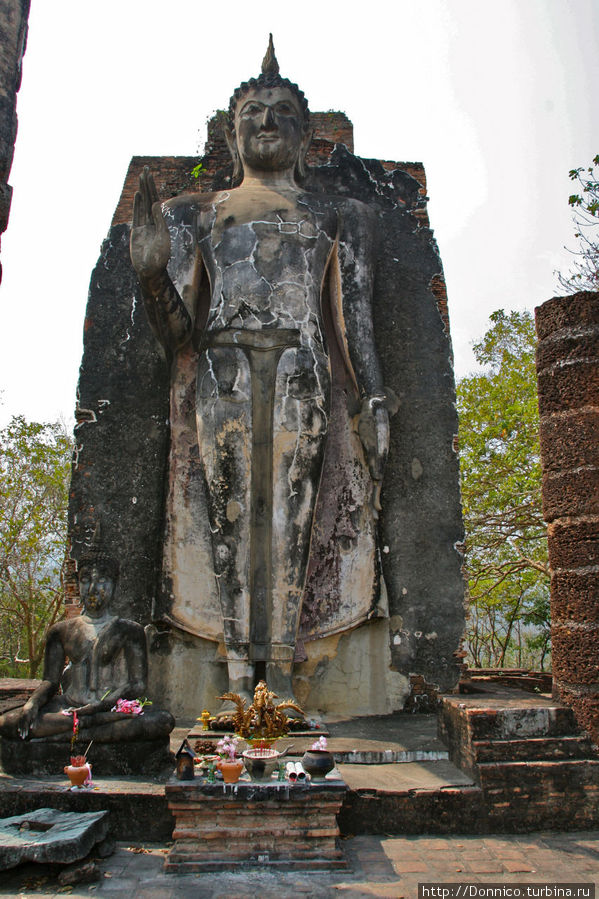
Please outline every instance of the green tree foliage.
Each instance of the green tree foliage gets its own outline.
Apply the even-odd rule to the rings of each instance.
[[[575,182],[579,192],[569,195],[569,204],[574,210],[573,220],[575,227],[575,236],[579,242],[579,248],[573,252],[574,260],[570,271],[564,274],[558,272],[558,280],[561,288],[570,293],[586,290],[593,291],[599,290],[599,155],[595,155],[589,168],[580,167],[569,172],[570,179]]]
[[[470,664],[479,667],[544,667],[549,647],[549,578],[546,529],[542,516],[538,410],[536,388],[534,323],[530,313],[498,310],[491,315],[491,327],[474,349],[476,358],[483,371],[461,379],[457,388],[460,423],[460,457],[462,477],[462,496],[466,533],[466,566],[470,603],[470,613],[466,641]]]
[[[72,444],[61,425],[30,423],[18,415],[0,433],[0,674],[7,676],[36,677],[43,655],[43,648],[48,627],[61,615],[63,595],[61,575],[65,553],[66,531],[66,515]]]

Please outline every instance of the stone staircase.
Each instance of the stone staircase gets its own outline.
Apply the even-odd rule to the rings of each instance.
[[[329,723],[330,747],[335,753],[339,770],[348,787],[338,820],[342,834],[419,834],[515,832],[542,830],[577,830],[599,827],[599,757],[587,736],[578,730],[572,712],[546,695],[537,696],[505,687],[474,694],[443,696],[438,715],[399,715]],[[111,810],[112,835],[119,839],[170,839],[174,824],[165,796],[165,783],[172,773],[172,768],[152,778],[94,776],[95,790],[75,794],[66,788],[64,775],[22,778],[0,773],[0,817],[18,814],[43,806],[79,811]],[[291,756],[300,757],[313,738],[295,738]],[[174,749],[189,732],[189,727],[181,726],[172,733]]]
[[[571,709],[554,702],[547,696],[535,696],[515,690],[496,690],[491,694],[444,697],[439,718],[439,736],[447,745],[451,761],[471,776],[482,792],[486,830],[512,831],[546,828],[579,829],[596,826],[599,822],[599,757],[588,736],[580,732]]]

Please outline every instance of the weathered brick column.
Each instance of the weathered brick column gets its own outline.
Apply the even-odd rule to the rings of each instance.
[[[554,298],[535,310],[538,339],[537,363],[544,516],[548,524],[549,558],[551,570],[551,593],[553,688],[554,695],[572,707],[580,724],[599,742],[599,293],[582,292],[572,296]]]

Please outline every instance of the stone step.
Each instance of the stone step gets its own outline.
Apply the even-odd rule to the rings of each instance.
[[[489,762],[478,765],[477,771],[487,813],[487,825],[490,829],[507,832],[524,831],[535,829],[559,829],[563,830],[593,828],[599,826],[599,759],[572,759],[559,761],[547,760],[508,762]]]
[[[407,764],[417,762],[432,762],[448,760],[449,754],[446,749],[424,750],[386,749],[350,748],[339,748],[337,744],[342,741],[336,741],[330,740],[329,749],[333,753],[336,764],[381,765],[396,763]],[[295,752],[291,749],[289,756],[297,757],[301,760],[302,752]]]
[[[339,772],[349,787],[338,818],[342,834],[377,834],[460,833],[479,832],[485,818],[484,795],[481,789],[465,774],[447,761],[438,761],[392,765],[368,766],[339,764]]]
[[[497,740],[476,740],[472,742],[476,764],[504,761],[509,762],[543,760],[591,759],[597,758],[589,738],[585,736],[562,736],[558,737],[533,737],[525,739]]]
[[[549,795],[563,794],[575,796],[577,788],[589,786],[599,794],[599,759],[585,759],[483,762],[477,768],[480,785],[485,790],[507,790],[512,794],[529,790],[542,789]]]
[[[578,733],[579,729],[571,709],[560,705],[532,705],[528,707],[471,708],[467,710],[467,715],[472,741],[523,739],[538,737],[570,736]]]

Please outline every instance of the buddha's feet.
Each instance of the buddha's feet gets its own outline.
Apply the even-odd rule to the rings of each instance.
[[[290,718],[304,720],[305,716],[295,696],[292,684],[291,667],[290,663],[269,663],[267,670],[267,682],[269,689],[273,691],[277,696],[276,705],[289,702],[298,708],[285,708],[281,710]]]

